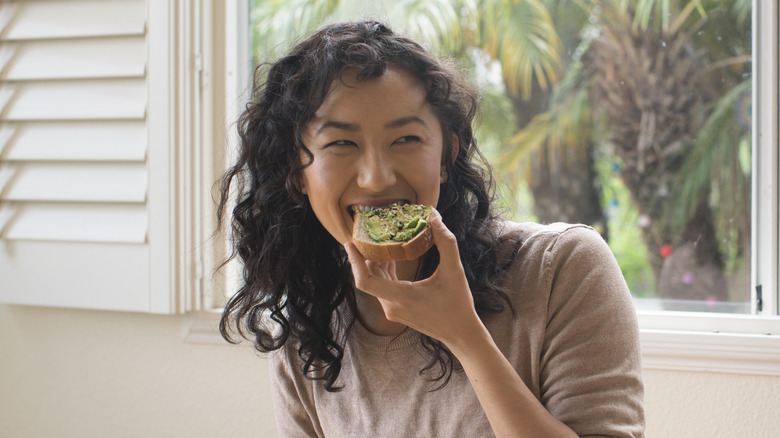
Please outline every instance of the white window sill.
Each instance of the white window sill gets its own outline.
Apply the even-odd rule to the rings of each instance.
[[[697,371],[780,376],[780,331],[745,333],[751,329],[780,328],[780,318],[762,318],[745,316],[689,314],[682,318],[676,312],[640,312],[640,336],[642,351],[643,367],[647,369]],[[218,324],[221,312],[215,310],[190,313],[184,320],[184,342],[197,344],[230,345],[219,335]],[[673,329],[655,329],[647,326],[663,324]],[[682,325],[699,325],[699,330],[682,329]],[[740,328],[738,330],[725,331],[730,328]]]
[[[696,371],[780,376],[780,335],[759,335],[720,333],[688,332],[680,331],[640,329],[640,336],[642,351],[643,367],[649,369]]]
[[[643,367],[651,369],[721,372],[726,373],[768,375],[780,376],[780,318],[776,316],[758,316],[734,314],[638,310],[643,362]]]

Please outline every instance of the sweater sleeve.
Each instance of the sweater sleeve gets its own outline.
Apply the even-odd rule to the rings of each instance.
[[[586,226],[572,226],[561,232],[548,246],[544,258],[546,278],[550,292],[545,333],[540,366],[540,390],[542,401],[553,414],[581,436],[642,437],[644,432],[643,388],[640,350],[636,314],[630,294],[618,265],[610,249],[598,233]]]
[[[269,370],[275,419],[279,436],[298,438],[323,436],[314,422],[316,415],[313,401],[310,391],[311,382],[295,377],[301,372],[296,372],[291,363],[290,352],[287,345],[281,349],[273,352],[269,355]]]

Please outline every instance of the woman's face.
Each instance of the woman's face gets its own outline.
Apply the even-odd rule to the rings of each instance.
[[[361,206],[381,206],[396,202],[422,204],[436,206],[439,198],[439,186],[443,179],[443,144],[441,124],[427,101],[424,87],[413,75],[401,69],[389,68],[381,77],[357,81],[354,73],[344,73],[345,84],[335,80],[326,99],[302,132],[303,141],[313,155],[313,162],[302,171],[303,193],[307,195],[314,212],[325,228],[342,244],[351,241],[354,210]]]

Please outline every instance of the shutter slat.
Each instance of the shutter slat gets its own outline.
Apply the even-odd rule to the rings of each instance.
[[[146,88],[144,79],[122,79],[116,80],[76,81],[62,82],[37,82],[7,83],[0,87],[0,106],[3,110],[2,119],[6,121],[23,120],[134,119],[141,119],[145,116],[146,98]]]
[[[22,204],[3,204],[0,208],[0,228],[3,238],[10,240],[40,240],[86,242],[142,243],[146,241],[148,226],[148,215],[144,204],[127,205],[83,204],[51,204],[26,203]]]
[[[2,36],[2,40],[17,40],[103,36],[142,35],[145,30],[145,8],[143,0],[77,0],[65,2],[61,1],[45,1],[6,3],[0,7],[0,22],[4,22],[6,28]]]
[[[118,77],[143,77],[145,68],[145,42],[143,36],[128,38],[53,41],[49,40],[18,43],[5,43],[0,51],[0,63],[3,67],[3,78],[8,81],[52,79],[68,79]]]
[[[98,121],[76,122],[39,122],[7,123],[0,126],[0,152],[7,161],[51,161],[55,160],[72,161],[143,161],[146,155],[148,139],[145,123],[141,121]]]
[[[96,164],[80,163],[21,163],[0,165],[0,201],[36,201],[69,202],[79,201],[88,202],[144,202],[146,198],[148,179],[145,164],[100,163]]]
[[[14,241],[8,242],[0,240],[0,278],[2,282],[0,297],[1,301],[30,305],[56,306],[131,311],[149,311],[148,293],[142,293],[149,289],[149,250],[145,245],[32,241]]]

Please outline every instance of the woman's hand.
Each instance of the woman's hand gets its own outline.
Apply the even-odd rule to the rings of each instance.
[[[351,243],[345,245],[352,268],[357,288],[377,298],[388,320],[404,324],[444,343],[459,360],[497,437],[575,437],[574,432],[551,415],[534,396],[496,345],[475,311],[472,297],[460,259],[455,237],[437,216],[431,223],[435,244],[440,254],[440,264],[432,276],[417,282],[401,281],[397,279],[395,262],[379,263],[366,260]]]
[[[473,300],[460,259],[456,239],[443,223],[439,215],[430,222],[433,232],[434,242],[440,255],[440,264],[432,276],[426,279],[414,282],[397,280],[395,262],[380,263],[365,259],[351,242],[345,245],[352,268],[356,288],[377,298],[388,320],[401,323],[440,341],[452,348],[451,344],[468,338],[469,334],[482,329],[482,324],[475,311]]]

